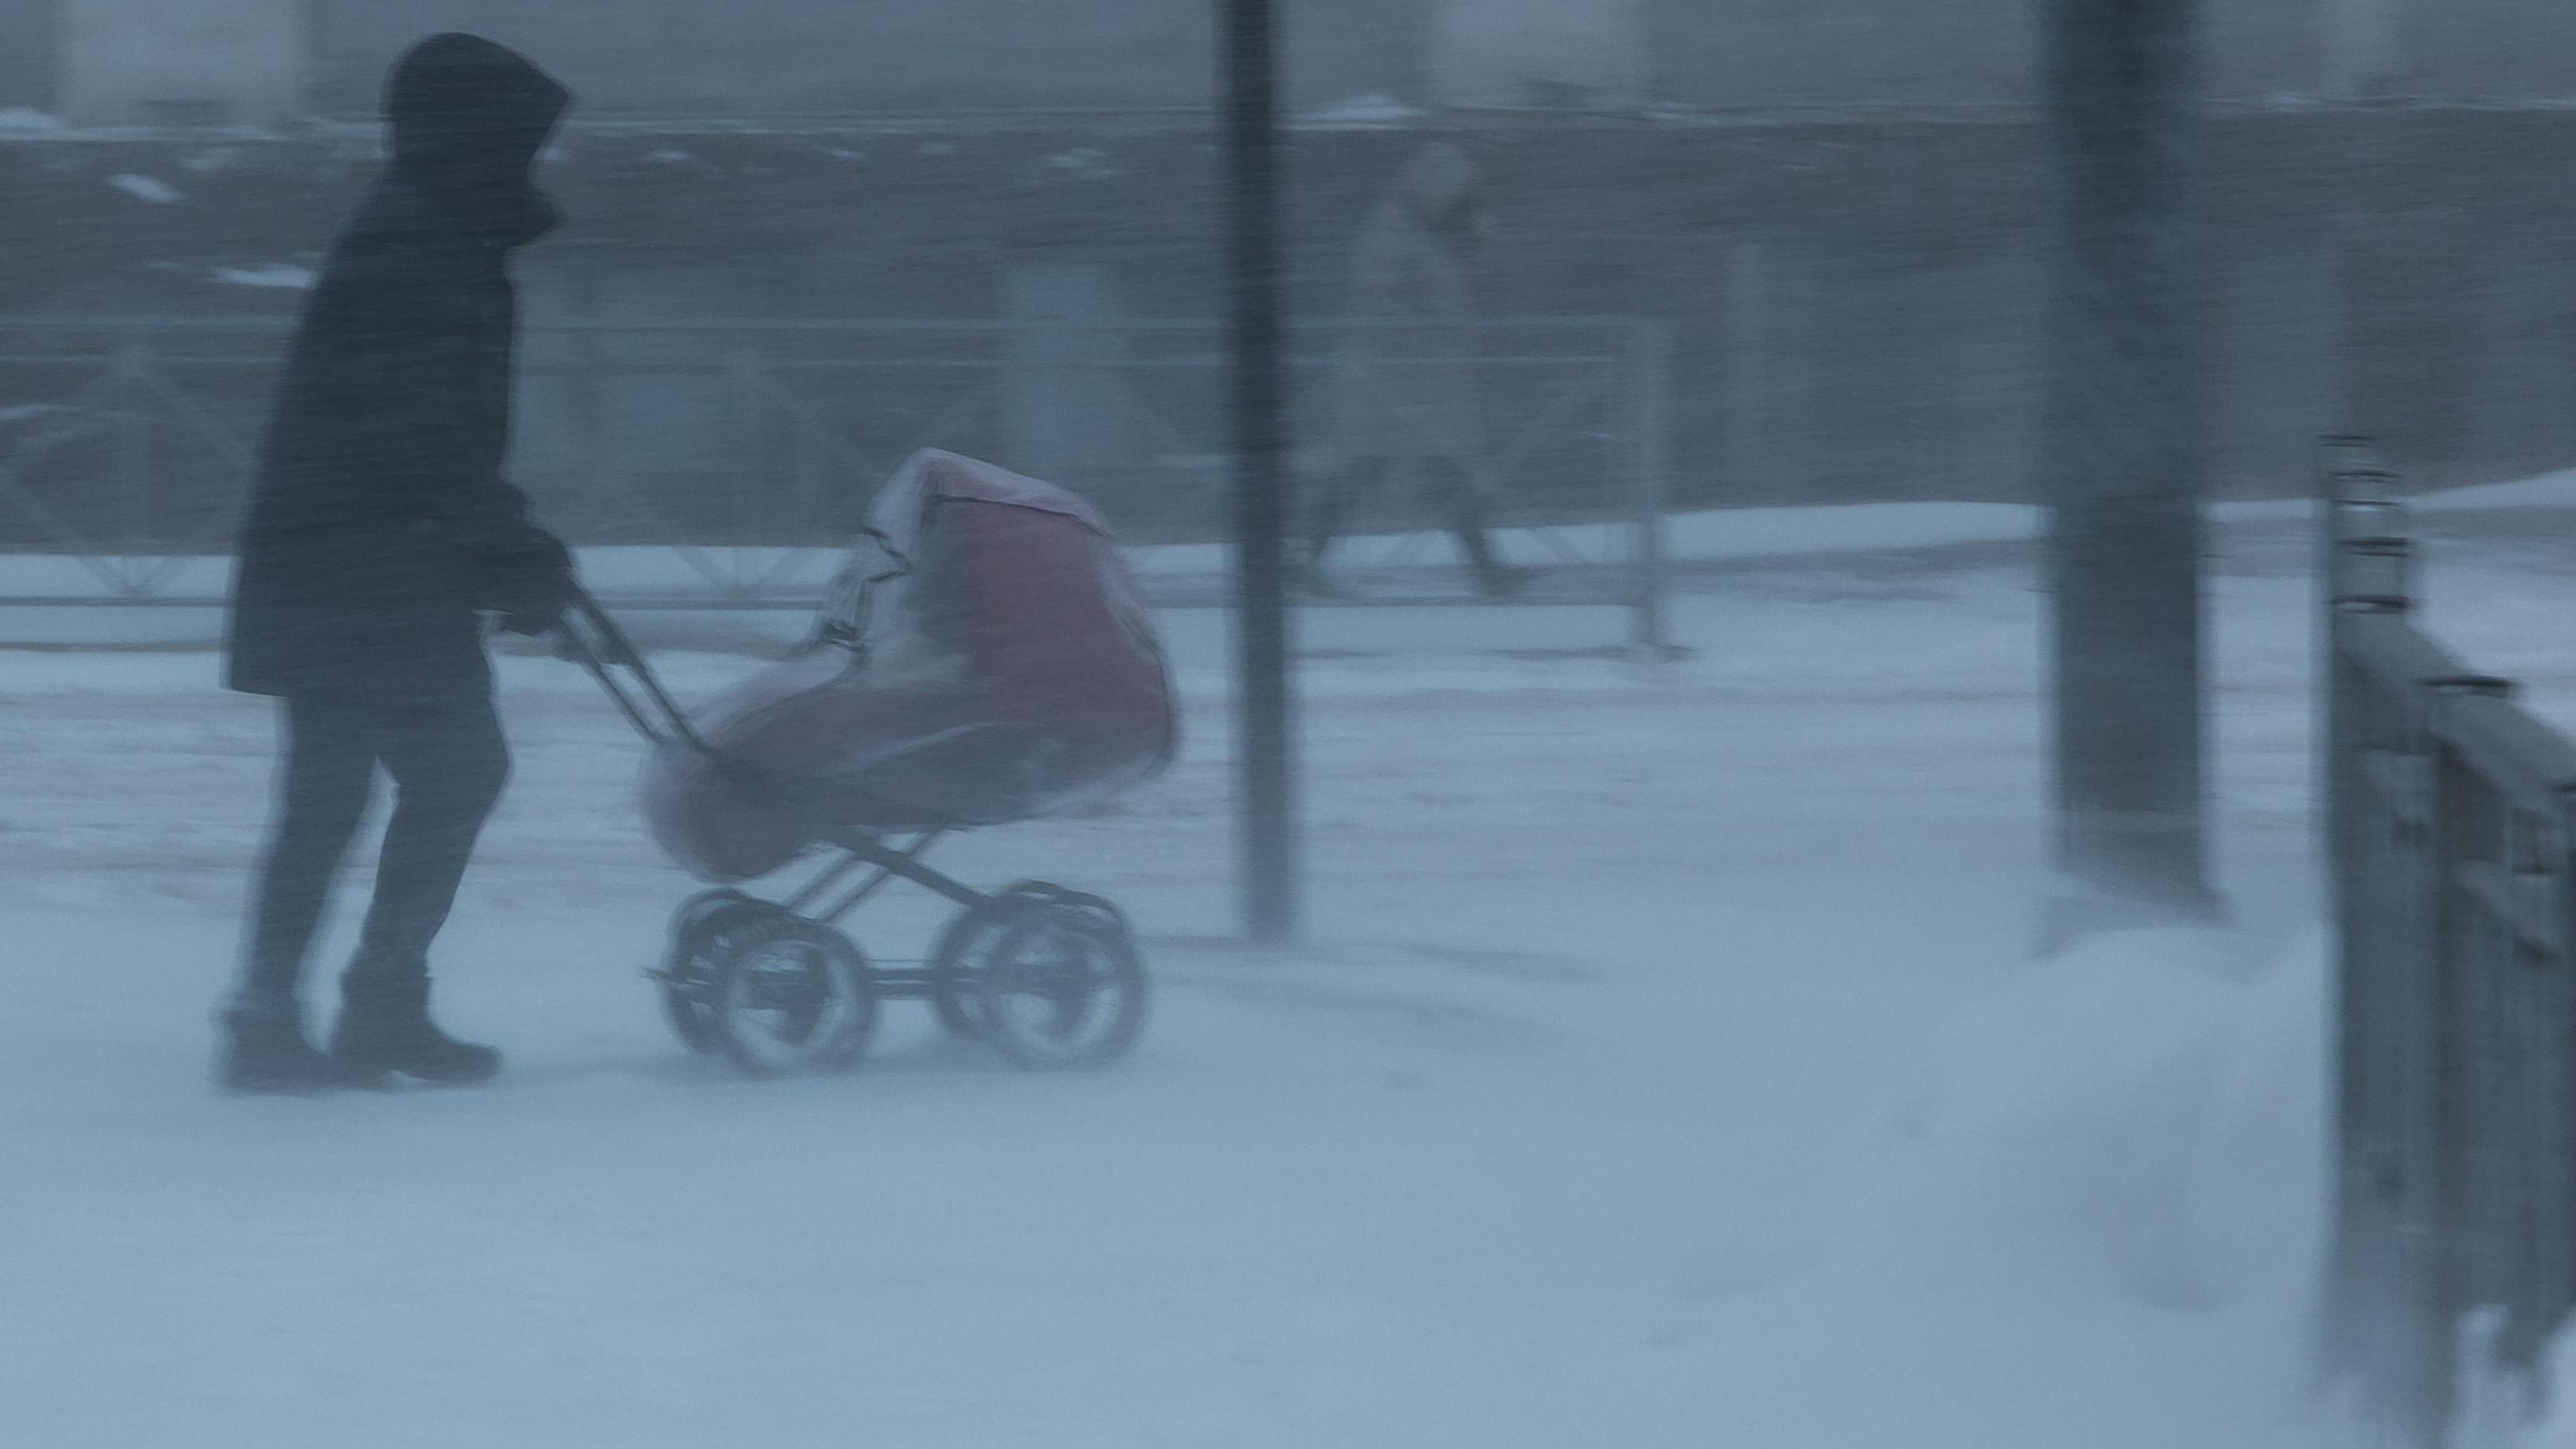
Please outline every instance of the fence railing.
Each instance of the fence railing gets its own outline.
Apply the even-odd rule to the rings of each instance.
[[[2324,629],[2324,763],[2337,959],[2335,1180],[2324,1343],[2328,1373],[2357,1390],[2389,1442],[2435,1449],[2463,1396],[2484,1383],[2528,1383],[2549,1340],[2576,1301],[2576,789],[2576,745],[2516,703],[2512,683],[2467,669],[2428,636],[2414,612],[2413,552],[2392,478],[2362,440],[2334,439],[2320,452]]]
[[[667,549],[705,597],[737,605],[804,601],[815,581],[781,557],[846,540],[878,487],[914,449],[935,445],[986,457],[1085,491],[1135,545],[1219,542],[1227,519],[1222,333],[1211,321],[845,321],[566,322],[529,327],[523,344],[511,468],[551,523],[581,545]],[[1662,640],[1659,521],[1665,502],[1667,365],[1661,324],[1629,318],[1505,318],[1461,324],[1337,319],[1302,325],[1291,362],[1299,402],[1291,473],[1301,490],[1323,491],[1368,448],[1444,456],[1469,478],[1508,551],[1546,569],[1538,599],[1614,603],[1633,610],[1638,643]],[[226,549],[245,495],[257,435],[288,333],[281,318],[0,318],[0,553],[75,560],[101,600],[159,601],[203,572],[187,563]],[[1455,510],[1400,461],[1342,510],[1337,568],[1364,583],[1363,596],[1408,602],[1467,597],[1441,570],[1423,568]],[[1185,565],[1148,582],[1169,597],[1222,596]],[[1205,548],[1165,557],[1211,561]]]

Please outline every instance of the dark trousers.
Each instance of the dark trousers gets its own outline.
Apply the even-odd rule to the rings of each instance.
[[[330,891],[369,802],[378,765],[393,779],[398,794],[381,853],[374,897],[364,923],[357,970],[399,975],[425,972],[429,945],[445,921],[477,838],[502,792],[510,768],[506,740],[488,697],[426,705],[302,697],[280,701],[285,750],[279,776],[278,811],[256,891],[242,991],[246,998],[277,999],[294,995]]]
[[[1502,578],[1487,535],[1487,501],[1483,491],[1463,466],[1450,459],[1433,457],[1415,461],[1424,483],[1457,540],[1479,589],[1492,589]],[[1394,463],[1384,458],[1361,459],[1316,490],[1305,519],[1307,543],[1306,566],[1319,575],[1351,502],[1377,492]]]

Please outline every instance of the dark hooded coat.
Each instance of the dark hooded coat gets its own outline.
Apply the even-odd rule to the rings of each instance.
[[[529,178],[536,157],[571,100],[570,92],[511,50],[473,37],[446,34],[420,43],[395,66],[387,91],[392,160],[329,252],[299,325],[266,436],[238,562],[228,629],[228,684],[239,691],[284,696],[335,696],[391,703],[489,694],[481,610],[543,622],[559,611],[571,579],[564,547],[529,521],[526,498],[502,478],[512,393],[515,293],[506,268],[509,251],[548,230],[554,211]]]

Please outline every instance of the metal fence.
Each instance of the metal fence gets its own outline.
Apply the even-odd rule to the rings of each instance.
[[[2326,791],[2338,972],[2335,1187],[2325,1330],[2328,1372],[2358,1390],[2389,1442],[2433,1449],[2462,1400],[2487,1383],[2526,1384],[2576,1296],[2576,745],[2515,703],[2511,683],[2466,669],[2426,634],[2413,613],[2412,554],[2392,478],[2359,440],[2331,440],[2321,453]]]
[[[846,540],[881,482],[916,448],[936,445],[991,459],[1083,490],[1134,545],[1220,542],[1227,518],[1221,331],[1207,321],[1006,322],[887,320],[591,322],[530,327],[524,342],[511,469],[549,522],[581,546],[648,545],[686,564],[692,600],[746,606],[806,602],[813,579],[781,558]],[[1352,463],[1341,412],[1364,387],[1377,408],[1467,409],[1470,420],[1430,419],[1481,494],[1507,549],[1545,570],[1536,599],[1620,604],[1634,612],[1637,643],[1661,641],[1659,524],[1666,486],[1665,341],[1658,323],[1622,318],[1538,318],[1449,325],[1338,319],[1301,327],[1292,364],[1301,400],[1292,470],[1300,489],[1322,488]],[[0,318],[0,554],[78,560],[98,602],[179,600],[192,561],[223,552],[240,513],[257,433],[288,331],[283,319]],[[1400,466],[1345,513],[1342,565],[1375,601],[1425,602],[1469,597],[1454,571],[1425,567],[1440,549],[1444,508]],[[1170,553],[1206,566],[1155,569],[1148,583],[1170,603],[1219,599],[1210,552]],[[1445,374],[1436,387],[1408,387],[1407,368]]]

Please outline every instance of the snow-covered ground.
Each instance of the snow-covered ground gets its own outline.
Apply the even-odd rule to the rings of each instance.
[[[0,1148],[0,1442],[47,1446],[869,1446],[968,1449],[1656,1446],[2297,1449],[2336,1442],[2306,1404],[2308,1290],[2316,1247],[2323,993],[2308,826],[2308,584],[2295,532],[2248,535],[2214,583],[2221,867],[2234,929],[2101,937],[2052,962],[2027,959],[2042,860],[2039,596],[2026,561],[1923,553],[1790,561],[1701,580],[1675,610],[1692,659],[1652,668],[1615,657],[1616,615],[1580,610],[1318,610],[1305,620],[1312,944],[1272,955],[1232,946],[1223,615],[1167,615],[1192,715],[1186,758],[1112,813],[961,838],[944,860],[972,880],[1051,876],[1120,897],[1149,934],[1158,1013],[1136,1057],[1102,1074],[1033,1077],[1001,1069],[898,1006],[865,1068],[840,1080],[747,1083],[675,1045],[639,976],[688,881],[657,859],[632,810],[638,746],[579,674],[541,656],[503,661],[518,775],[440,953],[444,1014],[512,1051],[506,1077],[479,1091],[249,1102],[207,1092],[208,1012],[231,966],[242,881],[265,814],[271,726],[264,704],[219,693],[209,653],[0,653]],[[2483,666],[2531,673],[2552,709],[2576,694],[2557,629],[2576,589],[2529,527],[2441,544],[2430,579],[2435,622]],[[938,917],[916,900],[862,919],[880,956],[910,954]],[[743,658],[666,655],[686,694],[736,678]]]

